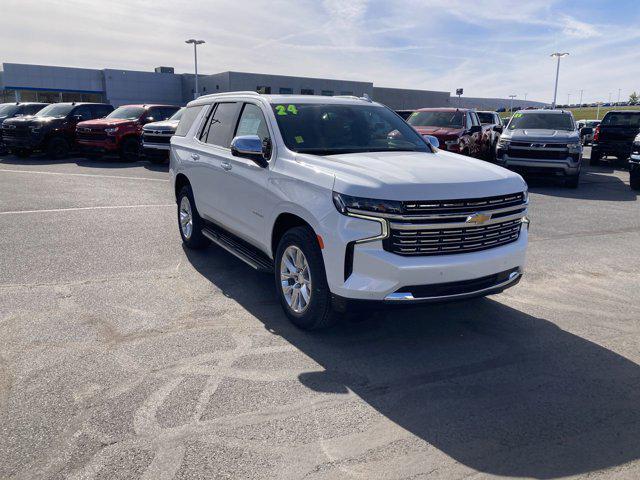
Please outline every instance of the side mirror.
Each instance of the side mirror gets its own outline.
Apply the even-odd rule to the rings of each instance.
[[[261,167],[264,168],[268,166],[268,162],[267,158],[270,153],[270,146],[267,142],[263,142],[258,135],[246,135],[244,136],[238,136],[233,139],[231,143],[231,152],[233,156],[247,158],[253,161]]]
[[[439,148],[439,141],[437,138],[437,137],[430,135],[423,135],[423,137],[431,146],[435,148]]]
[[[469,128],[469,133],[472,134],[478,133],[482,131],[482,127],[478,125],[474,125]]]
[[[494,125],[493,129],[495,132],[502,133],[504,129],[504,126],[500,125]]]
[[[84,119],[82,115],[73,115],[73,119],[77,122],[80,122],[84,120],[82,119]]]
[[[145,117],[143,121],[143,123],[150,123],[155,121],[155,118],[153,117]]]

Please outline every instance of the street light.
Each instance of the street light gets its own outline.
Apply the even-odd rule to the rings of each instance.
[[[510,95],[509,94],[510,102],[510,113],[514,112],[513,111],[513,99],[518,96],[514,94]]]
[[[190,39],[185,41],[185,43],[189,44],[193,44],[194,48],[194,53],[195,75],[195,86],[194,99],[198,97],[199,92],[198,87],[198,80],[197,57],[197,45],[203,44],[206,42],[203,40]]]
[[[555,109],[557,96],[557,92],[559,73],[560,63],[560,59],[565,56],[567,56],[570,54],[567,52],[556,52],[552,54],[549,56],[558,58],[557,59],[557,63],[555,83],[554,94],[552,106],[553,109]]]

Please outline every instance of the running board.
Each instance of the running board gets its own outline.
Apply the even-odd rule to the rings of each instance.
[[[214,226],[206,226],[202,231],[203,235],[212,242],[238,258],[253,268],[258,271],[272,273],[274,268],[273,261],[266,256],[263,252],[231,234],[226,232],[221,229]]]

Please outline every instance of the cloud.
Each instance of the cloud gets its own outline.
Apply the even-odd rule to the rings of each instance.
[[[595,25],[593,25],[579,21],[574,18],[565,15],[562,19],[562,22],[564,26],[563,32],[568,37],[585,38],[601,37],[602,35]]]

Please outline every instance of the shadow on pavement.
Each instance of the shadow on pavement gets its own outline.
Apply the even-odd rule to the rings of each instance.
[[[526,176],[524,177],[529,187],[530,192],[545,195],[567,198],[602,201],[635,201],[638,195],[622,179],[599,167],[591,167],[587,171],[583,171],[580,178],[580,186],[576,189],[566,188],[562,183],[562,179],[552,178],[545,178],[537,176]]]
[[[15,165],[45,165],[68,164],[73,163],[79,166],[91,168],[112,169],[121,169],[141,166],[151,171],[168,172],[169,168],[168,162],[163,164],[155,164],[143,158],[136,162],[124,162],[114,155],[106,155],[94,158],[83,156],[79,154],[72,154],[69,158],[57,160],[52,159],[42,154],[35,154],[27,158],[20,158],[12,155],[0,156],[0,164]]]
[[[543,318],[537,318],[489,299],[392,311],[360,324],[345,323],[326,331],[309,333],[293,328],[281,311],[275,295],[272,277],[255,272],[222,250],[213,247],[200,251],[184,251],[197,271],[262,322],[269,331],[281,336],[322,366],[319,371],[300,374],[299,381],[312,390],[340,394],[351,390],[384,416],[466,466],[488,474],[519,477],[550,478],[583,474],[633,461],[640,457],[640,366],[609,350],[563,330]]]

